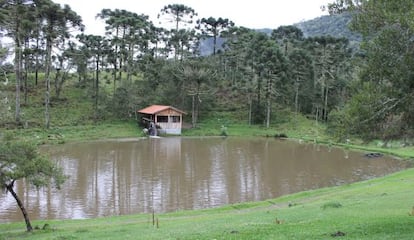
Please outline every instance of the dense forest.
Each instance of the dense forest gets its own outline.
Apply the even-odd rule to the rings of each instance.
[[[14,43],[10,46],[0,42],[1,94],[0,119],[1,127],[13,122],[17,128],[32,120],[30,114],[24,114],[26,108],[32,104],[31,97],[35,88],[44,91],[42,104],[44,120],[41,127],[48,128],[55,123],[51,122],[51,107],[65,107],[64,89],[73,87],[84,90],[84,94],[78,97],[91,104],[91,111],[85,119],[98,122],[111,118],[125,120],[133,117],[136,110],[151,104],[171,105],[189,112],[193,127],[210,113],[224,112],[250,124],[259,124],[267,127],[278,122],[279,118],[287,112],[303,115],[315,121],[327,124],[330,133],[341,142],[354,136],[367,141],[375,139],[389,140],[400,139],[411,140],[414,135],[414,26],[414,2],[410,0],[387,1],[347,0],[336,1],[326,7],[332,16],[317,19],[318,23],[311,21],[289,26],[281,26],[266,32],[240,27],[227,18],[215,18],[207,16],[196,19],[196,9],[180,4],[170,4],[160,10],[160,20],[173,19],[175,24],[169,29],[155,26],[146,15],[119,9],[103,9],[95,16],[105,23],[105,36],[83,34],[82,18],[67,5],[62,6],[50,0],[0,0],[0,28],[2,37],[8,37]],[[321,35],[309,33],[312,28],[320,29]],[[335,32],[330,35],[325,31],[329,25]],[[337,28],[337,23],[350,29]]]

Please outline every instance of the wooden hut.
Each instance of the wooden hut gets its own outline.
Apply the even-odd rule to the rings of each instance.
[[[142,115],[142,119],[145,124],[155,123],[159,131],[158,132],[168,134],[181,135],[182,124],[183,120],[182,119],[183,114],[187,114],[183,111],[178,109],[171,106],[159,105],[152,105],[143,109],[136,111]]]

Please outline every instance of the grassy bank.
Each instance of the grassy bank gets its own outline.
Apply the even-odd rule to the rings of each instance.
[[[38,144],[62,144],[68,142],[93,140],[111,138],[121,138],[142,136],[142,132],[137,126],[136,121],[131,121],[127,122],[108,122],[99,124],[95,124],[75,126],[69,126],[51,127],[50,129],[38,128],[20,129],[6,130],[5,134],[21,140],[33,141]]]
[[[413,213],[414,201],[414,192],[412,188],[414,180],[414,168],[385,177],[337,187],[321,189],[299,193],[261,202],[236,204],[214,209],[194,211],[183,211],[174,213],[156,214],[154,224],[152,214],[145,214],[121,216],[83,220],[63,220],[35,221],[33,226],[39,226],[39,230],[29,233],[24,232],[24,223],[0,224],[0,239],[151,239],[325,239],[332,239],[337,236],[343,239],[413,239],[414,219]]]

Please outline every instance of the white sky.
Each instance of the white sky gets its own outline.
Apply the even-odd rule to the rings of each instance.
[[[262,28],[268,28],[275,29],[282,25],[290,25],[305,20],[309,20],[319,16],[328,14],[321,11],[321,6],[334,1],[332,0],[256,0],[252,1],[242,0],[53,0],[54,2],[62,4],[67,4],[82,17],[84,25],[86,26],[86,34],[92,34],[103,35],[104,31],[104,25],[103,21],[94,17],[104,8],[115,9],[122,9],[139,14],[144,14],[149,16],[151,21],[155,24],[159,22],[156,18],[162,8],[169,4],[183,4],[194,9],[198,14],[197,19],[212,17],[217,18],[221,17],[226,18],[234,22],[236,26],[242,26],[255,29]]]

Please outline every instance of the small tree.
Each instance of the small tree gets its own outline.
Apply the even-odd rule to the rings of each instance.
[[[32,231],[32,227],[29,218],[28,214],[23,203],[13,188],[16,181],[22,179],[26,179],[31,184],[38,188],[48,186],[53,182],[58,189],[66,178],[61,168],[39,153],[35,145],[24,142],[14,142],[9,141],[0,143],[0,187],[11,193],[22,213],[25,220],[27,231]]]

